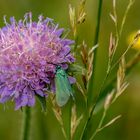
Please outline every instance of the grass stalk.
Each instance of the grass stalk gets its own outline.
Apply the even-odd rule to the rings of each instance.
[[[97,21],[96,25],[95,36],[93,45],[96,45],[98,42],[99,38],[100,24],[101,20],[102,6],[103,0],[99,0],[98,5]],[[93,72],[89,83],[88,90],[88,95],[89,97],[92,92],[93,87],[92,89],[92,87],[94,82],[94,78],[93,78],[95,71],[94,69],[96,64],[97,54],[97,48],[94,52],[94,56],[93,67]],[[84,135],[86,132],[88,128],[89,123],[91,119],[91,117],[93,113],[92,110],[88,116],[87,120],[82,133],[81,138],[83,140],[84,139]]]

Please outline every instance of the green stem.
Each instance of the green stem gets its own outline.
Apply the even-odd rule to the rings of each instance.
[[[23,118],[22,131],[21,140],[29,140],[30,128],[30,122],[31,116],[31,112],[29,107],[25,107],[23,113]]]
[[[100,24],[101,18],[102,6],[103,0],[99,0],[98,7],[97,24],[96,22],[96,25],[95,36],[93,45],[96,45],[98,42],[99,38]],[[97,48],[94,52],[94,56],[93,67],[93,72],[91,77],[90,80],[88,88],[88,93],[87,93],[90,100],[90,96],[92,93],[92,89],[94,88],[92,88],[94,84],[93,85],[94,80],[93,75],[94,77],[95,70],[94,69],[96,64],[97,54]],[[89,114],[88,116],[86,111],[87,120],[82,133],[81,138],[82,139],[84,139],[85,132],[87,131],[89,123],[91,119],[91,117],[93,113],[91,110],[90,114],[88,113]]]
[[[99,37],[100,26],[101,18],[102,6],[103,0],[99,0],[98,7],[97,24],[96,22],[95,36],[93,46],[94,46],[98,43]],[[88,95],[90,99],[92,97],[90,95],[94,94],[92,92],[92,91],[94,83],[94,77],[93,77],[95,74],[95,69],[96,65],[97,61],[96,63],[97,56],[97,52],[98,48],[96,50],[95,48],[94,54],[93,69],[92,75],[89,82],[88,91]]]

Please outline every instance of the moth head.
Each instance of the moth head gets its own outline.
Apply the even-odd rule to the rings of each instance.
[[[59,66],[56,66],[56,72],[61,69],[61,66],[57,65]]]

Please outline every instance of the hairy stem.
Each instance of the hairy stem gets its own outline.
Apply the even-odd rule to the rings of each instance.
[[[25,107],[23,113],[23,119],[22,130],[21,135],[22,133],[21,137],[21,140],[29,140],[30,128],[31,112],[31,111],[29,107]]]

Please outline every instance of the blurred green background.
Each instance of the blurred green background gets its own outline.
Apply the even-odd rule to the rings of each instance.
[[[110,120],[112,118],[117,115],[122,114],[122,117],[113,125],[104,130],[97,135],[96,140],[105,140],[103,139],[112,140],[140,140],[140,77],[140,63],[132,72],[127,78],[130,83],[130,85],[125,92],[110,109],[106,118],[106,120]],[[10,16],[14,16],[17,20],[23,17],[25,13],[31,11],[35,20],[36,20],[38,15],[41,14],[48,17],[53,18],[55,22],[59,23],[60,27],[70,28],[68,7],[70,3],[77,8],[79,0],[0,0],[0,26],[3,27],[3,15],[7,15],[7,20]],[[31,133],[32,137],[32,140],[62,140],[64,139],[59,126],[52,112],[48,108],[48,112],[45,116],[41,111],[41,109],[37,102],[35,107],[32,110],[33,119],[31,123],[32,127]],[[103,8],[101,21],[100,40],[100,45],[98,55],[98,71],[95,76],[96,80],[96,85],[97,91],[102,81],[105,71],[107,56],[107,49],[109,42],[109,38],[110,32],[114,32],[114,26],[112,21],[109,15],[112,10],[112,0],[103,0]],[[0,105],[0,140],[19,140],[20,134],[20,126],[22,122],[22,111],[14,111],[14,105],[11,103],[9,103],[5,105]],[[79,42],[85,40],[89,47],[91,47],[93,43],[96,19],[97,9],[97,0],[87,0],[86,6],[87,18],[85,23],[79,27]],[[139,9],[140,5],[140,1],[136,0],[135,3],[131,9],[127,18],[123,34],[119,46],[120,52],[127,47],[127,38],[130,33],[140,28],[140,14]],[[117,0],[117,6],[118,20],[121,20],[129,0]],[[136,51],[132,49],[129,53],[128,59],[131,58]]]

